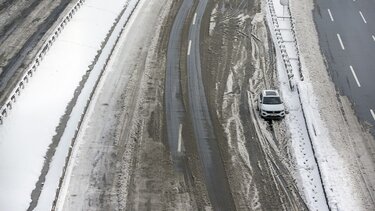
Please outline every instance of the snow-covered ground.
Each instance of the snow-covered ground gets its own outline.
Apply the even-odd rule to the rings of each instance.
[[[298,1],[293,1],[291,5],[292,14],[295,18],[298,43],[301,51],[302,65],[305,77],[312,83],[306,85],[304,97],[312,95],[306,103],[307,107],[310,111],[311,117],[310,125],[315,124],[317,135],[313,140],[321,167],[330,205],[332,209],[345,210],[375,210],[375,204],[374,198],[375,188],[375,179],[374,175],[375,169],[374,155],[375,147],[375,141],[369,132],[360,123],[353,110],[352,106],[347,98],[338,94],[332,81],[328,74],[323,56],[320,51],[318,36],[313,19],[314,2],[309,0],[302,3]],[[309,42],[300,42],[304,40],[309,40]]]
[[[298,94],[295,87],[291,90],[291,85],[295,86],[296,81],[300,82],[298,75],[298,64],[295,62],[291,62],[291,70],[294,75],[295,76],[290,78],[290,72],[287,72],[287,67],[286,62],[292,58],[297,56],[295,46],[293,42],[284,42],[287,40],[293,40],[289,18],[281,18],[285,15],[288,16],[283,12],[283,8],[278,1],[274,1],[270,0],[268,6],[271,10],[268,10],[267,19],[270,26],[273,39],[276,47],[277,71],[280,84],[279,88],[284,98],[286,107],[289,112],[285,119],[291,135],[291,143],[296,161],[295,166],[296,176],[300,190],[303,194],[307,204],[311,210],[328,210],[327,203],[319,173],[317,163],[315,162],[313,150],[310,142],[308,130],[306,127],[303,113]],[[278,41],[277,35],[280,37],[281,35],[283,42]],[[281,51],[284,48],[286,52]],[[283,56],[282,54],[286,54],[288,56]],[[274,7],[275,11],[271,11]],[[277,30],[280,34],[276,34]]]
[[[47,210],[51,208],[71,142],[74,137],[82,115],[91,92],[121,29],[121,24],[125,23],[137,1],[110,0],[112,2],[96,0],[87,0],[80,10],[74,15],[70,23],[66,26],[43,59],[34,76],[29,82],[8,113],[3,125],[0,125],[0,210],[24,210],[28,208],[31,201],[31,193],[35,188],[45,162],[45,156],[54,139],[58,145],[54,156],[51,161],[45,183],[39,199],[37,210]],[[67,113],[67,107],[73,98],[77,89],[88,70],[92,71],[86,85],[82,90],[71,113]],[[125,11],[119,27],[115,28],[113,33],[103,50],[102,44],[106,39],[108,33],[123,9],[127,4],[129,9]],[[66,113],[68,116],[68,123],[61,136],[60,142],[56,136],[61,119]],[[89,67],[94,62],[99,50],[102,50],[94,67]]]
[[[163,27],[167,26],[164,21],[168,16],[173,1],[167,0],[141,0],[127,24],[109,61],[93,96],[77,136],[57,203],[56,210],[144,210],[148,209],[161,210],[196,210],[190,207],[191,200],[190,196],[182,191],[178,193],[173,192],[173,198],[163,197],[166,189],[170,184],[168,176],[161,176],[166,170],[158,164],[159,160],[163,160],[158,155],[150,153],[143,160],[142,148],[149,149],[156,153],[157,149],[153,146],[156,142],[143,133],[147,134],[149,130],[147,109],[150,104],[161,103],[163,92],[149,87],[156,86],[162,90],[163,79],[165,70],[165,59],[154,56],[161,44],[159,35],[163,32]],[[157,97],[161,102],[150,100],[145,94],[151,90],[151,97]],[[155,168],[157,172],[153,172],[151,177],[144,173],[150,168]],[[140,177],[136,176],[138,171],[142,172]],[[173,190],[182,190],[173,186]],[[152,183],[152,189],[147,185]],[[134,166],[141,166],[139,170]],[[154,176],[158,180],[151,180]],[[138,143],[144,142],[143,146]],[[162,185],[162,190],[158,188]],[[158,83],[150,82],[152,80]]]
[[[318,101],[312,85],[317,82],[310,79],[311,70],[304,63],[304,58],[309,58],[312,56],[301,55],[301,61],[302,72],[304,80],[299,77],[298,60],[294,60],[298,55],[295,38],[291,30],[289,9],[283,7],[278,0],[268,0],[273,4],[268,4],[269,7],[274,7],[279,27],[275,26],[275,20],[272,20],[271,16],[272,11],[268,9],[268,21],[277,51],[277,63],[280,86],[287,107],[290,113],[286,117],[287,124],[292,136],[292,144],[296,161],[296,169],[299,184],[301,191],[305,193],[305,198],[310,208],[314,210],[326,210],[328,205],[330,209],[337,210],[362,210],[366,209],[363,205],[363,195],[358,192],[358,181],[352,178],[357,177],[357,173],[352,171],[343,156],[347,152],[340,150],[348,148],[343,145],[339,147],[339,137],[335,136],[337,129],[327,125],[327,121],[323,121],[320,108],[324,107],[326,111],[328,107]],[[289,87],[285,59],[290,59],[294,59],[290,61],[294,77],[291,78],[292,84],[296,84],[296,91],[291,91]],[[334,89],[328,90],[321,89],[320,96],[324,93],[331,91],[333,96],[335,94]],[[300,19],[306,16],[310,17],[311,14],[304,14],[298,9]],[[337,115],[334,121],[341,121],[340,115]],[[354,140],[362,135],[354,133]],[[281,35],[283,42],[281,42],[276,37]],[[331,109],[331,113],[339,111],[338,107],[336,111]],[[331,85],[331,82],[326,82],[326,86]],[[285,47],[286,52],[279,50]],[[320,170],[320,177],[317,169],[318,166]],[[314,40],[317,40],[317,34],[315,34]],[[331,98],[325,96],[329,99],[335,99],[335,97]],[[337,123],[331,122],[330,124],[334,125]],[[306,53],[311,54],[309,49]],[[366,179],[363,179],[365,184],[366,187]],[[322,183],[325,190],[323,193]],[[314,152],[316,158],[312,157]],[[314,51],[312,55],[318,53]],[[349,157],[354,155],[347,154]],[[299,40],[301,43],[305,40]],[[284,57],[282,54],[288,54]],[[333,143],[332,140],[338,140]],[[369,168],[374,165],[368,165]],[[281,18],[285,16],[288,18]]]

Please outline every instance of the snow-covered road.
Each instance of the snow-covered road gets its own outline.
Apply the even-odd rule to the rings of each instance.
[[[73,17],[70,23],[66,26],[43,59],[34,76],[21,92],[4,122],[0,127],[0,210],[25,210],[29,207],[35,207],[41,210],[51,208],[54,197],[70,146],[88,99],[95,83],[104,65],[121,30],[121,27],[111,28],[122,11],[128,6],[123,16],[129,16],[137,1],[131,1],[111,0],[110,5],[107,1],[93,0],[88,0]],[[87,81],[92,89],[84,89],[82,82]],[[107,37],[112,28],[115,36]],[[38,203],[38,199],[42,199],[43,203]],[[127,18],[121,20],[123,25]],[[93,73],[97,78],[92,78]],[[43,190],[38,192],[42,186]],[[85,97],[78,96],[80,94]]]

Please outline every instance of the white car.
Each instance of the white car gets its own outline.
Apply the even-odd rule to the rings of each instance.
[[[280,119],[285,117],[285,107],[281,98],[277,90],[264,90],[260,93],[258,101],[258,109],[261,117],[262,117],[266,119]]]

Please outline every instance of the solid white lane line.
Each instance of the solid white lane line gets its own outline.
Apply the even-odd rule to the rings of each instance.
[[[360,14],[365,24],[366,23],[367,25],[367,22],[363,15],[361,11],[359,11]]]
[[[188,49],[187,55],[190,55],[191,44],[192,42],[193,41],[189,40]]]
[[[340,43],[342,49],[345,50],[345,48],[342,41],[341,37],[338,33],[337,36],[337,37]]]
[[[197,13],[194,14],[193,23],[192,24],[194,25],[196,21],[196,19]]]
[[[329,8],[328,11],[331,21],[334,22],[334,20],[331,12]]]
[[[181,148],[182,134],[182,124],[180,124],[179,127],[179,134],[178,143],[178,147],[177,151],[180,152],[181,152]]]
[[[371,109],[370,108],[370,112],[374,120],[375,120],[375,114],[373,110]]]
[[[356,82],[359,88],[360,86],[361,88],[361,85],[354,70],[352,66],[350,66],[351,71]]]

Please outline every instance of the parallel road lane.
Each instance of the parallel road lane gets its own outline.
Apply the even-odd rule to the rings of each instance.
[[[326,57],[330,74],[341,93],[349,97],[354,106],[357,115],[361,121],[365,121],[371,124],[371,131],[374,136],[375,132],[374,125],[375,119],[371,112],[375,107],[375,83],[373,82],[375,78],[375,62],[374,58],[375,52],[375,47],[374,43],[375,39],[375,4],[366,0],[362,1],[353,1],[349,0],[341,1],[332,1],[316,0],[316,8],[314,12],[314,17],[319,35],[321,47]]]

